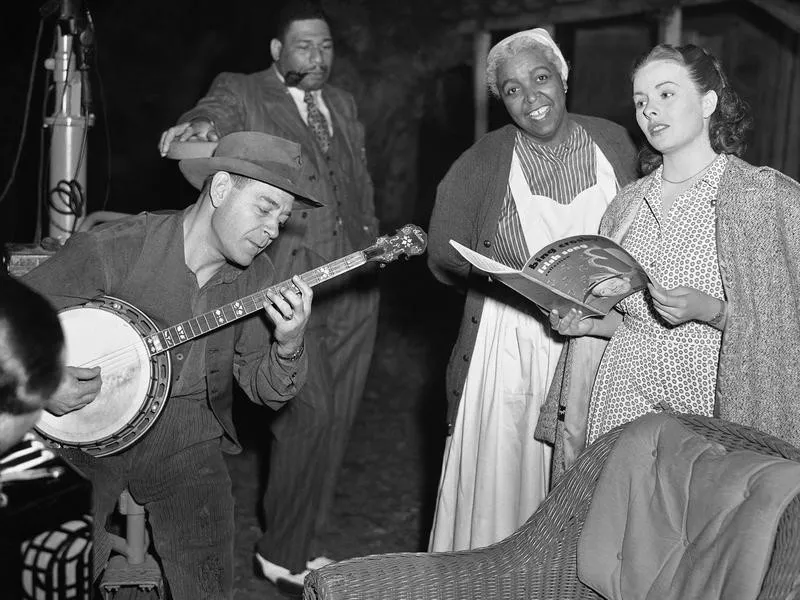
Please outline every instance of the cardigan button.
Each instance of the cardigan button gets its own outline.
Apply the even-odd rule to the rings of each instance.
[[[476,316],[472,316],[471,318],[471,322],[474,324],[476,324],[480,321],[479,320]]]
[[[491,241],[489,240],[484,240],[483,245],[488,248],[491,246]]]
[[[459,390],[455,389],[453,389],[451,393],[452,393],[453,396],[459,396]]]
[[[465,362],[468,362],[470,357],[469,354],[464,354],[462,357]]]

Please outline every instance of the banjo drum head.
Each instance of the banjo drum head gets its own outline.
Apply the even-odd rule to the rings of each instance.
[[[61,311],[59,316],[66,340],[66,364],[75,367],[101,367],[102,388],[95,400],[81,409],[59,416],[44,411],[36,427],[45,437],[67,445],[78,445],[90,444],[119,433],[138,415],[147,396],[151,377],[150,359],[146,346],[136,329],[123,317],[106,309],[81,306]]]

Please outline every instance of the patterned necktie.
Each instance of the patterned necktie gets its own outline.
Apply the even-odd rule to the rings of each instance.
[[[304,100],[308,109],[308,124],[315,136],[323,152],[327,154],[330,146],[331,138],[327,120],[318,107],[312,94],[310,91],[305,91]]]

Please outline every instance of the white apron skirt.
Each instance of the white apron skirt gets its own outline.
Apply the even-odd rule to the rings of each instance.
[[[484,303],[476,341],[456,418],[453,434],[447,440],[433,526],[430,539],[430,551],[454,551],[488,546],[509,536],[532,515],[548,491],[552,447],[534,440],[533,434],[563,343],[554,339],[546,317],[539,318],[487,297]],[[597,232],[602,215],[617,190],[616,178],[610,164],[596,146],[597,183],[579,194],[569,205],[560,204],[548,197],[532,195],[515,151],[509,175],[509,183],[528,247],[537,251],[551,242],[573,235]]]

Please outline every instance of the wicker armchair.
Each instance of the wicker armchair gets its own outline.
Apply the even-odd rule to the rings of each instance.
[[[578,541],[598,479],[607,458],[621,431],[620,427],[597,440],[577,461],[531,517],[517,532],[490,547],[469,551],[446,553],[401,553],[370,556],[343,561],[313,572],[306,578],[304,600],[385,600],[550,599],[557,600],[602,598],[578,580],[576,573]],[[789,504],[780,521],[770,563],[758,600],[789,599],[800,593],[800,495]],[[691,415],[674,415],[684,426],[731,450],[749,450],[800,462],[800,450],[778,439],[755,430],[717,419]]]

